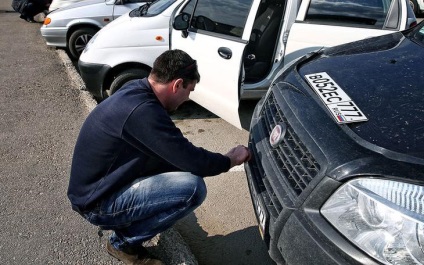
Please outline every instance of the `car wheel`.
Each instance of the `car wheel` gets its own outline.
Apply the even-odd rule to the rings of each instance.
[[[409,2],[413,11],[417,16],[418,14],[418,4],[416,0],[410,0]]]
[[[68,44],[68,49],[73,60],[78,60],[79,57],[82,52],[92,37],[96,34],[97,30],[93,28],[80,28],[72,33],[69,39]]]
[[[118,90],[126,83],[132,80],[137,79],[141,79],[148,76],[148,72],[142,69],[128,69],[118,74],[111,84],[109,89],[105,91],[104,95],[104,99],[105,98],[113,94]]]

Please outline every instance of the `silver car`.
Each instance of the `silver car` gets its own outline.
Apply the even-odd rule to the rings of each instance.
[[[44,23],[40,30],[42,35],[45,39],[47,45],[67,49],[72,60],[77,60],[88,42],[95,34],[99,30],[111,21],[124,14],[143,5],[147,2],[151,2],[153,0],[90,0],[83,1],[60,8],[48,14],[44,21]]]

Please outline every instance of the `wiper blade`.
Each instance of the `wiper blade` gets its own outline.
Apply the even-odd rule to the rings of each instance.
[[[149,6],[150,8],[151,3],[146,3],[145,5],[141,6],[139,12],[140,10],[140,15],[145,15],[147,13]]]
[[[146,14],[148,9],[150,5],[150,3],[147,3],[131,11],[129,15],[131,17],[140,17]]]

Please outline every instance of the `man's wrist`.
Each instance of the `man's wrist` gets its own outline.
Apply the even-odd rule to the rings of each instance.
[[[227,166],[228,170],[232,168],[234,166],[232,162],[232,158],[231,160],[230,156],[226,155],[224,156],[226,157],[228,161],[227,165],[229,166]]]

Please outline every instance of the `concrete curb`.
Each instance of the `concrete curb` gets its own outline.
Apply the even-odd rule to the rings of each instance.
[[[97,103],[90,93],[86,90],[85,84],[76,70],[72,62],[65,51],[60,49],[56,50],[60,58],[66,69],[68,75],[71,80],[72,86],[74,88],[80,91],[80,98],[84,105],[87,109],[89,111],[93,110],[95,106],[96,108]]]
[[[144,245],[151,250],[152,253],[161,258],[164,263],[168,265],[198,265],[198,263],[191,251],[189,247],[179,233],[172,228],[171,228],[158,235]],[[62,62],[71,81],[72,87],[80,91],[80,98],[87,110],[89,112],[95,108],[97,103],[89,92],[87,91],[84,83],[65,51],[57,48],[57,52]]]

